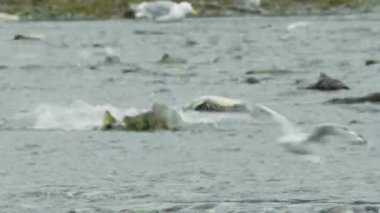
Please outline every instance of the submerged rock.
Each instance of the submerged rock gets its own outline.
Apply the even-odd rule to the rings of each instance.
[[[43,40],[45,37],[45,35],[40,33],[33,33],[28,35],[16,34],[13,39],[14,40]]]
[[[154,31],[140,30],[136,30],[135,29],[134,34],[141,35],[164,35],[165,33],[166,32],[158,31]]]
[[[154,104],[151,110],[134,116],[125,116],[121,121],[117,121],[108,110],[107,112],[106,110],[103,121],[102,130],[115,130],[113,129],[132,131],[145,131],[168,130],[178,130],[184,127],[184,123],[180,115],[174,110],[164,105],[160,104]]]
[[[161,58],[159,61],[159,63],[166,64],[184,64],[188,62],[185,59],[172,57],[168,54],[166,52]]]
[[[349,87],[347,86],[342,82],[340,80],[334,79],[330,77],[324,73],[321,73],[317,82],[311,85],[306,87],[305,89],[311,89],[315,90],[328,91],[345,89],[349,89]]]
[[[132,73],[136,73],[144,70],[143,69],[143,68],[140,67],[136,65],[131,65],[128,67],[123,69],[122,72],[123,74]]]
[[[198,111],[219,112],[244,112],[248,111],[245,103],[239,100],[218,96],[203,96],[191,102],[185,109],[188,109]]]
[[[186,47],[190,47],[194,46],[198,44],[199,43],[193,40],[187,39],[185,45]]]
[[[380,64],[380,60],[366,60],[365,63],[366,66],[375,65],[376,64]]]
[[[289,70],[279,69],[274,68],[274,69],[255,70],[255,69],[250,70],[245,73],[247,75],[260,74],[277,75],[285,74],[289,74],[293,73],[293,72]]]
[[[117,64],[121,64],[121,60],[119,56],[106,56],[104,60],[104,64],[107,65]]]
[[[324,209],[317,212],[319,213],[379,213],[379,209],[378,207],[368,206],[338,206],[326,209]]]
[[[366,96],[358,97],[339,98],[335,98],[327,101],[327,103],[338,104],[352,104],[369,102],[376,103],[380,103],[380,92],[376,92],[378,93],[373,93]]]
[[[245,83],[250,84],[256,84],[260,82],[257,78],[253,77],[249,77],[245,79]]]

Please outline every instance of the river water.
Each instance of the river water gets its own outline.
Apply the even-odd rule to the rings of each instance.
[[[380,90],[380,66],[364,66],[366,59],[380,59],[380,15],[347,15],[345,16],[279,17],[199,18],[177,23],[158,24],[147,21],[128,21],[120,20],[98,21],[0,23],[0,187],[0,212],[123,212],[139,211],[196,212],[315,212],[321,209],[337,206],[380,206],[380,153],[379,149],[380,127],[380,106],[375,104],[339,105],[322,104],[327,100],[336,97],[359,96]],[[331,122],[345,125],[363,135],[369,141],[367,146],[350,145],[340,138],[333,137],[316,151],[317,161],[287,152],[275,142],[281,132],[279,126],[267,116],[255,112],[252,117],[246,113],[207,113],[181,112],[184,119],[200,127],[176,132],[104,132],[92,129],[100,125],[105,108],[120,116],[149,109],[154,102],[164,103],[178,109],[201,95],[218,95],[245,100],[251,108],[257,103],[262,103],[280,112],[306,130],[321,122]],[[350,90],[327,92],[304,90],[298,87],[316,82],[321,71],[349,85]],[[14,34],[27,34],[36,32],[46,34],[42,41],[13,41]],[[286,70],[280,73],[262,72],[254,75],[261,83],[252,85],[244,82],[248,70]],[[186,59],[186,63],[176,64],[157,63],[165,52],[171,56]],[[298,23],[295,28],[288,25]]]

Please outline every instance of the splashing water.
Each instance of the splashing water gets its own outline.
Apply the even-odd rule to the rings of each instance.
[[[100,105],[93,105],[80,100],[77,100],[68,105],[46,104],[40,104],[35,109],[30,112],[18,114],[11,120],[3,121],[0,125],[2,128],[15,129],[28,129],[30,128],[40,130],[62,130],[66,131],[81,130],[92,130],[100,127],[102,124],[105,111],[109,111],[117,120],[121,120],[125,115],[133,116],[139,113],[148,111],[149,109],[143,109],[131,108],[125,109],[108,104]],[[178,106],[173,109],[177,111],[183,121],[188,124],[214,124],[222,121],[237,120],[250,120],[250,117],[243,113],[202,113],[190,111],[183,111]]]
[[[133,108],[125,110],[109,105],[92,105],[82,101],[76,101],[71,104],[67,106],[61,106],[45,104],[39,105],[32,113],[36,120],[33,126],[34,129],[50,129],[73,130],[90,130],[100,126],[105,112],[107,110],[109,111],[118,118],[120,118],[124,115],[128,114],[130,115],[138,113],[138,110]]]

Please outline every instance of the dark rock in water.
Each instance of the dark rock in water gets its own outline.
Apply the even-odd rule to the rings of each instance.
[[[247,77],[249,78],[245,79],[245,82],[249,84],[255,84],[259,83],[259,80],[254,77]]]
[[[91,70],[97,70],[99,67],[95,65],[90,65],[88,68]]]
[[[114,64],[120,64],[121,62],[120,57],[116,56],[106,56],[104,60],[104,64],[109,64],[107,65]]]
[[[378,207],[368,206],[338,206],[330,208],[321,210],[320,209],[319,213],[356,213],[379,213],[379,209]]]
[[[192,209],[196,210],[200,210],[203,211],[212,209],[216,207],[218,205],[211,203],[204,203],[206,204],[202,204],[194,207]]]
[[[44,35],[42,34],[32,34],[28,35],[16,34],[13,39],[14,40],[35,40],[35,41],[44,39]]]
[[[376,64],[380,64],[380,60],[366,60],[365,63],[366,66],[368,66]]]
[[[97,48],[103,48],[106,46],[104,44],[96,43],[92,44],[92,47]]]
[[[130,209],[123,209],[118,212],[120,213],[159,213],[162,211],[154,210],[144,210],[136,209],[138,210]]]
[[[380,92],[376,92],[378,93],[373,93],[366,96],[358,97],[339,98],[335,98],[327,101],[327,103],[338,104],[352,104],[369,102],[376,103],[380,103]]]
[[[135,64],[128,64],[126,68],[122,69],[122,73],[126,74],[131,73],[135,73],[143,71],[145,71],[144,69]]]
[[[173,207],[165,208],[160,211],[163,212],[168,213],[171,212],[178,212],[182,210],[184,208],[180,206],[175,206]]]
[[[316,83],[309,86],[304,89],[309,89],[325,91],[329,91],[345,89],[349,89],[349,87],[339,80],[334,79],[330,77],[324,73],[321,73],[319,77],[319,79]]]
[[[123,68],[122,73],[126,74],[127,73],[135,73],[139,71],[139,69],[137,68],[127,68],[125,69],[124,70]]]
[[[196,41],[190,40],[186,40],[186,42],[185,46],[190,47],[194,46],[198,44]]]
[[[0,65],[0,70],[3,70],[8,68],[8,67],[4,65]]]
[[[251,75],[256,74],[256,75],[260,74],[277,75],[284,74],[288,74],[293,73],[293,72],[289,70],[277,69],[273,68],[275,69],[261,70],[257,70],[253,69],[246,72],[245,74],[247,75]]]
[[[371,213],[380,213],[380,207],[372,206],[366,206],[364,207],[366,212]]]
[[[163,35],[166,33],[159,31],[152,31],[140,30],[136,30],[135,29],[134,34],[141,35]]]

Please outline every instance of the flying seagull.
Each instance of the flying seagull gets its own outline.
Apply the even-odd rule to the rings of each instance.
[[[330,136],[342,136],[350,138],[355,144],[367,144],[366,140],[359,134],[351,130],[346,127],[336,124],[330,123],[325,123],[317,125],[310,133],[306,133],[302,131],[298,128],[292,123],[284,116],[265,106],[260,104],[256,105],[262,110],[267,113],[271,115],[275,121],[281,125],[283,135],[278,139],[278,142],[290,151],[297,154],[310,154],[310,151],[307,146],[308,144],[317,143],[321,143],[325,137]]]

